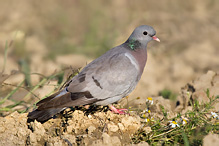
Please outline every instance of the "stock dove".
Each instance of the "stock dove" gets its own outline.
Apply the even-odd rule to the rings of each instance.
[[[121,114],[125,114],[124,109],[117,109],[111,104],[118,101],[133,91],[140,79],[144,69],[147,59],[147,44],[152,40],[161,41],[155,36],[156,32],[151,26],[141,25],[135,29],[128,39],[122,44],[111,49],[101,56],[90,63],[77,75],[72,78],[63,89],[44,99],[40,101],[36,104],[38,108],[28,114],[28,118],[39,121],[45,121],[49,119],[58,113],[69,107],[84,105],[89,105],[93,104],[100,105],[108,105],[111,110],[116,113]]]

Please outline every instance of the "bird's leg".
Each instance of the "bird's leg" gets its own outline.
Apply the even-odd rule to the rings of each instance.
[[[90,105],[84,105],[85,110],[86,109],[89,109]]]
[[[120,114],[127,114],[127,112],[124,112],[128,110],[126,109],[118,109],[114,107],[114,106],[110,104],[109,107],[112,112]]]

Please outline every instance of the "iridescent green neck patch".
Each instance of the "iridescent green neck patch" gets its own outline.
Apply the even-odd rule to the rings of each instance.
[[[139,48],[140,48],[141,44],[138,40],[127,40],[127,42],[126,42],[128,46],[131,50],[135,50]]]

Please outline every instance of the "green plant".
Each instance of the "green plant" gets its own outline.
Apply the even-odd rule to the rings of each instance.
[[[163,90],[159,92],[159,96],[163,96],[165,99],[169,99],[174,100],[176,99],[177,95],[170,90],[166,89]]]
[[[215,103],[218,103],[218,96],[214,96],[210,97],[209,91],[207,88],[206,93],[209,99],[210,99],[208,103],[203,103],[199,104],[199,103],[200,102],[196,101],[192,104],[193,110],[192,111],[188,111],[184,114],[180,114],[180,113],[175,117],[171,119],[167,119],[167,113],[163,107],[161,107],[163,114],[164,118],[162,119],[156,119],[152,122],[145,123],[144,122],[145,126],[150,126],[152,131],[148,133],[141,129],[134,135],[132,139],[133,143],[138,143],[141,141],[145,141],[152,145],[187,145],[185,146],[192,145],[202,145],[203,141],[203,137],[209,133],[209,132],[214,133],[219,133],[219,125],[218,121],[219,117],[216,112],[211,112]]]

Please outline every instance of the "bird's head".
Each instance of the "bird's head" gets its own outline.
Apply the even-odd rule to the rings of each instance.
[[[156,32],[153,27],[146,25],[142,25],[138,27],[132,32],[132,33],[129,38],[128,37],[127,44],[128,42],[130,47],[133,51],[135,48],[135,47],[139,47],[139,44],[142,48],[146,48],[147,44],[152,40],[154,40],[160,42],[160,40],[155,36]]]

